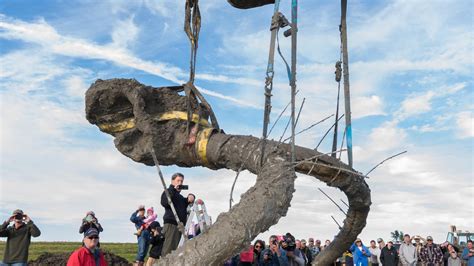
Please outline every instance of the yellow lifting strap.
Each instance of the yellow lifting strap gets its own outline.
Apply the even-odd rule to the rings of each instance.
[[[124,131],[130,129],[134,128],[136,124],[135,118],[129,118],[118,122],[97,124],[100,130],[109,133],[116,133]],[[187,121],[187,113],[183,111],[171,111],[163,113],[157,115],[155,119],[157,121],[165,121],[177,119]],[[210,126],[209,122],[205,119],[201,118],[199,121],[199,124],[205,127],[209,127]],[[197,123],[199,118],[199,114],[192,114],[192,122]]]
[[[130,118],[114,123],[108,123],[98,124],[98,128],[99,127],[101,131],[108,133],[115,133],[124,131],[135,127],[135,118]]]
[[[207,146],[209,139],[211,135],[215,129],[213,128],[204,128],[203,130],[199,131],[196,142],[196,147],[197,153],[204,165],[208,165],[207,152]]]

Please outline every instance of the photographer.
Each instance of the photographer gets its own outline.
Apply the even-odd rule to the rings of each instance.
[[[161,204],[165,209],[165,213],[163,217],[164,223],[163,231],[165,238],[162,251],[162,256],[165,256],[170,253],[178,247],[181,236],[181,233],[178,228],[178,224],[176,220],[170,205],[169,205],[167,196],[165,192],[163,192],[161,198]],[[189,188],[183,185],[184,175],[180,173],[176,173],[172,175],[170,187],[167,190],[170,196],[172,202],[177,213],[179,219],[183,224],[186,224],[187,216],[187,206],[195,201],[194,195],[190,194],[187,198],[183,197],[180,193],[181,191]]]
[[[0,229],[0,237],[7,237],[3,261],[0,265],[11,265],[20,266],[27,265],[29,247],[31,239],[31,236],[36,237],[40,236],[41,232],[28,215],[24,214],[22,210],[16,209],[11,217],[3,223]],[[11,226],[8,226],[11,222],[15,223]]]
[[[260,262],[261,265],[276,266],[284,266],[288,265],[288,260],[286,256],[286,251],[279,247],[278,241],[278,237],[276,235],[272,235],[269,239],[269,245],[268,249],[266,249],[261,253],[263,254],[262,259]]]
[[[294,236],[289,233],[287,233],[287,234],[283,236],[282,247],[286,252],[286,255],[288,259],[288,265],[291,266],[304,266],[305,262],[304,258],[302,254],[298,248],[296,248],[296,241],[294,237]]]
[[[88,229],[93,228],[97,229],[97,230],[99,233],[103,231],[103,229],[101,225],[96,217],[94,212],[92,211],[88,211],[90,212],[87,212],[85,217],[83,218],[82,223],[79,229],[79,233],[81,234],[87,231]]]

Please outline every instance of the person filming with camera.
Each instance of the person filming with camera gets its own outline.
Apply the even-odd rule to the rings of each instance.
[[[176,221],[174,214],[168,201],[167,195],[163,191],[161,198],[161,204],[165,209],[165,213],[163,217],[164,224],[163,229],[164,236],[165,238],[162,251],[162,255],[163,257],[170,253],[178,247],[181,236],[182,235],[178,227],[178,221]],[[167,190],[175,209],[180,222],[184,225],[186,224],[187,216],[187,209],[188,205],[193,203],[195,199],[193,194],[191,194],[186,198],[180,194],[182,190],[187,190],[189,186],[183,185],[184,175],[180,173],[174,173],[171,178],[171,183]]]
[[[41,233],[37,226],[33,222],[30,217],[21,210],[17,208],[13,213],[2,225],[0,229],[0,237],[7,237],[3,260],[4,261],[0,261],[0,265],[11,266],[27,266],[29,247],[31,241],[31,237],[38,237]],[[13,225],[8,225],[13,222]]]

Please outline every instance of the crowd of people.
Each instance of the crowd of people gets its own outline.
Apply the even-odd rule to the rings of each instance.
[[[472,239],[468,241],[467,246],[460,257],[456,247],[447,242],[440,244],[434,244],[432,237],[428,236],[426,240],[418,236],[411,237],[406,233],[403,243],[384,242],[383,239],[371,240],[369,246],[364,245],[361,239],[357,239],[351,246],[334,264],[338,265],[373,266],[379,265],[394,266],[401,265],[413,266],[417,265],[430,266],[459,266],[464,259],[468,266],[474,266],[474,251]],[[161,195],[161,204],[165,211],[163,218],[163,228],[157,220],[157,216],[153,207],[146,209],[144,205],[140,205],[131,215],[130,220],[135,226],[137,241],[137,254],[134,265],[143,266],[147,257],[146,265],[151,266],[162,256],[169,254],[179,246],[182,235],[178,225],[185,225],[189,217],[190,207],[194,204],[195,196],[189,193],[186,198],[179,193],[188,187],[183,185],[184,175],[180,173],[174,173],[171,178],[171,184]],[[312,238],[297,240],[292,234],[288,233],[284,235],[272,235],[267,244],[262,240],[257,240],[247,249],[227,260],[224,265],[230,266],[247,265],[261,266],[265,265],[276,266],[302,266],[311,265],[312,261],[325,249],[331,245],[331,240],[326,240],[323,246],[320,240]],[[28,261],[28,254],[31,238],[40,236],[41,232],[28,215],[18,208],[0,227],[0,237],[7,237],[3,259],[0,266],[26,266]],[[103,229],[94,212],[89,210],[83,219],[78,232],[83,235],[82,245],[70,255],[67,266],[106,266],[107,263],[100,249],[99,236]],[[185,234],[187,238],[192,238],[200,232],[192,228],[192,235]]]
[[[474,266],[474,249],[472,240],[468,240],[467,247],[463,249],[461,255],[459,249],[448,242],[440,244],[435,244],[431,236],[424,238],[417,236],[410,237],[410,235],[405,234],[403,243],[395,243],[392,241],[385,242],[381,237],[376,240],[371,240],[368,247],[358,238],[347,251],[342,254],[332,265],[377,266],[396,266],[400,265],[405,266],[459,266],[463,265]],[[291,233],[279,236],[275,235],[270,236],[267,246],[263,240],[256,240],[253,245],[226,261],[224,265],[229,266],[241,266],[245,265],[260,266],[302,266],[311,265],[312,261],[325,249],[331,244],[331,240],[326,240],[323,246],[321,241],[313,238],[297,240]]]

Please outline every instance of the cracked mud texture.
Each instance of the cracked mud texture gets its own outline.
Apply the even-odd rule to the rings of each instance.
[[[310,175],[324,182],[329,186],[338,188],[346,194],[350,206],[342,228],[329,247],[316,258],[312,265],[329,265],[351,245],[365,226],[371,202],[370,197],[370,190],[363,177],[353,173],[350,167],[331,157],[303,147],[296,146],[296,160],[300,161],[317,156],[317,165],[313,165],[311,161],[303,162],[293,168],[290,162],[290,145],[267,141],[263,166],[259,165],[261,145],[259,138],[251,136],[230,135],[219,132],[212,134],[207,145],[207,165],[197,154],[194,146],[185,145],[188,139],[186,120],[176,120],[159,121],[155,118],[162,113],[172,111],[187,111],[186,98],[178,93],[183,90],[181,86],[155,88],[144,85],[133,79],[112,79],[110,80],[97,80],[86,93],[86,117],[91,124],[115,123],[132,118],[136,121],[133,127],[120,132],[104,131],[115,137],[114,144],[119,151],[133,160],[150,166],[154,165],[150,152],[153,147],[161,165],[177,165],[183,167],[204,166],[214,170],[223,168],[237,170],[243,164],[244,168],[257,175],[256,183],[242,197],[240,201],[228,212],[220,214],[209,231],[195,238],[165,257],[159,260],[159,265],[218,265],[244,248],[260,233],[265,231],[287,213],[294,190],[295,171],[304,174]],[[192,100],[191,105],[194,110],[198,107],[198,103]],[[206,119],[208,114],[203,114]]]

